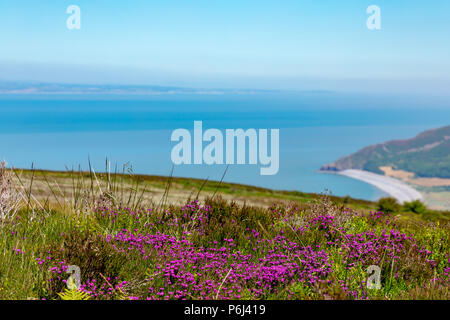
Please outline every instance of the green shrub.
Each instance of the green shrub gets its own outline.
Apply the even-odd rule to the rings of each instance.
[[[398,203],[396,199],[391,197],[386,197],[380,199],[377,204],[377,210],[386,213],[392,213],[400,211],[401,207]]]
[[[403,205],[403,210],[409,212],[417,213],[418,214],[422,214],[426,212],[427,210],[426,206],[420,201],[419,200],[415,200],[410,202],[405,202]]]

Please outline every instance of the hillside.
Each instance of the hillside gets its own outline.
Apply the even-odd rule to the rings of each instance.
[[[397,212],[385,200],[384,212],[370,210],[373,203],[347,199],[271,190],[241,185],[179,178],[86,172],[64,172],[9,170],[0,165],[0,240],[2,247],[0,254],[0,299],[39,300],[253,300],[444,299],[449,300],[449,224],[443,220],[438,223],[416,219],[419,213]],[[379,278],[374,282],[368,269],[378,266]],[[260,201],[262,206],[249,205],[246,200]],[[69,277],[69,270],[78,271]],[[169,199],[174,192],[178,197]],[[268,198],[273,202],[266,207]]]
[[[138,204],[145,207],[158,206],[178,206],[196,198],[202,201],[216,196],[239,205],[256,207],[264,209],[270,208],[275,203],[296,203],[302,207],[321,199],[324,194],[307,193],[299,191],[274,190],[255,186],[224,182],[189,178],[103,172],[94,173],[79,171],[57,171],[16,169],[14,177],[15,184],[21,188],[25,194],[32,194],[34,200],[42,207],[48,206],[53,209],[65,211],[70,208],[79,210],[90,197],[85,194],[87,189],[88,194],[94,189],[102,190],[104,194],[116,193],[124,201],[123,206],[132,206]],[[446,206],[435,211],[433,206],[428,206],[429,210],[425,213],[419,214],[399,209],[396,214],[409,221],[434,221],[449,222],[450,214]],[[376,202],[352,198],[348,196],[342,197],[327,195],[338,206],[360,211],[375,211],[379,208]],[[70,205],[66,205],[69,199]]]
[[[135,190],[139,192],[140,201],[147,205],[159,203],[163,198],[167,205],[180,205],[189,199],[198,198],[203,200],[214,195],[220,195],[223,199],[236,202],[236,203],[267,208],[278,202],[290,202],[307,203],[321,197],[317,194],[294,191],[274,190],[260,187],[241,184],[191,178],[130,174],[117,174],[95,173],[95,186],[99,186],[104,190],[108,188],[108,180],[112,180],[111,184],[114,184],[116,189],[124,190],[124,197],[129,198],[128,193]],[[31,190],[36,200],[42,203],[49,202],[55,204],[63,202],[65,198],[70,198],[74,196],[74,190],[86,186],[91,186],[92,173],[86,172],[32,170],[16,169],[16,185],[21,185],[26,190]],[[355,209],[375,209],[376,203],[370,201],[345,197],[329,196],[333,201],[344,204],[348,207]]]
[[[349,169],[359,169],[381,174],[386,173],[381,167],[390,167],[394,170],[401,170],[413,174],[417,177],[442,178],[450,178],[450,126],[429,130],[421,133],[412,139],[402,140],[395,140],[366,147],[348,156],[342,158],[332,163],[323,166],[320,170],[331,171],[339,171]]]

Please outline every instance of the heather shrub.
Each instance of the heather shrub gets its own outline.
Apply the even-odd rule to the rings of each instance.
[[[54,209],[36,216],[25,209],[20,211],[0,229],[0,240],[5,244],[0,262],[0,298],[14,298],[21,291],[21,298],[61,299],[80,296],[92,299],[363,299],[430,298],[448,295],[450,265],[449,256],[448,225],[435,223],[409,223],[385,212],[359,211],[335,204],[326,196],[311,204],[287,203],[275,203],[266,209],[239,204],[216,197],[204,201],[194,200],[178,206],[139,208],[101,205],[87,213],[64,213]],[[381,268],[381,289],[367,289],[368,268],[371,264]],[[79,288],[67,288],[68,268],[73,264],[81,269],[81,283]]]
[[[54,295],[63,291],[69,274],[66,273],[68,266],[73,265],[78,266],[81,271],[81,277],[82,289],[96,297],[98,294],[103,296],[118,284],[118,275],[121,275],[121,269],[127,260],[126,255],[121,252],[114,249],[101,235],[97,235],[86,231],[82,232],[76,229],[68,233],[61,234],[61,242],[46,249],[41,258],[37,258],[39,265],[46,271],[50,270],[47,290],[50,294],[46,298],[55,298]],[[91,291],[88,289],[95,289],[100,291]]]

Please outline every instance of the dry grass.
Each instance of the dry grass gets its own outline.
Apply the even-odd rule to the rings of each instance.
[[[12,220],[17,213],[21,206],[21,202],[22,198],[20,191],[16,187],[14,183],[12,173],[6,169],[6,162],[0,162],[0,223],[7,220]]]
[[[139,195],[135,197],[141,200],[142,205],[149,207],[154,203],[160,204],[163,198],[166,205],[182,205],[189,199],[197,198],[201,201],[219,194],[224,200],[233,201],[240,205],[256,206],[266,208],[279,201],[295,201],[306,202],[317,197],[317,195],[283,191],[276,191],[253,187],[224,183],[217,189],[218,182],[179,178],[175,178],[171,180],[169,193],[166,191],[171,177],[142,176],[124,173],[95,173],[76,171],[56,172],[39,170],[35,171],[16,169],[15,182],[19,184],[23,184],[25,189],[32,189],[32,193],[36,200],[43,204],[48,204],[52,208],[67,211],[83,198],[86,203],[84,212],[95,199],[112,201],[111,192],[115,193],[115,199],[122,198],[122,202],[127,202],[130,197],[134,198],[137,187]],[[371,208],[376,205],[368,201],[353,200],[348,206]],[[84,191],[73,191],[78,189],[84,189]],[[333,198],[334,202],[338,198]]]

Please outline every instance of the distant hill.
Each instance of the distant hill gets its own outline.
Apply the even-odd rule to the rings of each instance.
[[[51,94],[68,95],[106,95],[170,95],[183,94],[206,95],[229,94],[250,94],[275,93],[279,91],[273,90],[247,89],[228,89],[194,88],[168,86],[146,85],[106,85],[84,84],[52,83],[26,82],[16,82],[0,81],[0,95],[5,94],[12,95],[21,94],[19,95],[36,94],[47,95]]]
[[[331,164],[324,165],[320,170],[331,171],[339,171],[347,169],[357,169],[370,171],[375,173],[384,174],[380,167],[389,166],[396,170],[402,170],[414,173],[418,177],[450,178],[450,125],[442,128],[434,129],[423,132],[411,139],[403,140],[395,140],[366,147],[348,156],[342,158]]]

